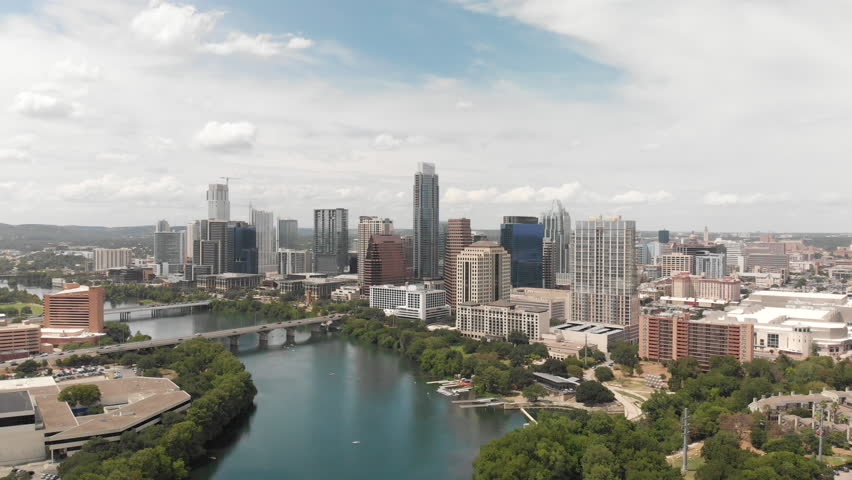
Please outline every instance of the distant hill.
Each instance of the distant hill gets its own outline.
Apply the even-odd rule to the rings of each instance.
[[[65,225],[64,226],[35,224],[13,225],[0,223],[0,249],[14,249],[26,251],[39,250],[43,248],[65,244],[78,246],[87,245],[109,248],[132,247],[151,243],[153,226],[109,227]]]

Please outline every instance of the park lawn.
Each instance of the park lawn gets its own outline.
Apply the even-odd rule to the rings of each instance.
[[[15,308],[20,311],[24,306],[28,306],[32,309],[33,315],[41,315],[43,312],[43,306],[38,304],[26,303],[6,303],[4,304],[0,304],[0,307],[5,308]]]

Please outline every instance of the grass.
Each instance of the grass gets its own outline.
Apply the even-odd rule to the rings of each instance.
[[[32,310],[34,315],[41,315],[43,312],[43,306],[38,304],[24,303],[7,303],[3,304],[0,304],[0,308],[15,308],[20,311],[24,306],[29,306]]]
[[[690,480],[695,479],[696,471],[705,463],[704,458],[700,456],[700,450],[697,452],[690,451],[690,455],[688,456],[687,467],[687,471],[685,474],[685,479]],[[669,463],[674,467],[680,469],[682,461],[681,456],[678,456],[673,458],[669,459]]]

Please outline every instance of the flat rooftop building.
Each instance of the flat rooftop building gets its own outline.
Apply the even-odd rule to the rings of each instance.
[[[44,327],[51,328],[78,328],[95,333],[103,332],[104,326],[104,311],[105,291],[104,287],[91,287],[72,284],[65,284],[65,289],[57,293],[44,295]]]
[[[550,328],[548,333],[542,335],[545,344],[550,348],[551,343],[568,343],[576,345],[586,345],[597,348],[601,352],[608,353],[611,344],[619,340],[630,341],[630,328],[622,325],[605,324],[586,322],[567,322]]]

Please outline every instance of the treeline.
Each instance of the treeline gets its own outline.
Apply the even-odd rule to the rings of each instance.
[[[150,300],[160,303],[175,303],[198,300],[205,300],[210,296],[202,291],[198,290],[187,292],[176,287],[160,286],[152,286],[141,284],[128,284],[114,285],[110,284],[105,286],[106,301],[113,303],[121,303],[130,300]]]
[[[243,364],[220,343],[194,337],[175,348],[161,348],[143,356],[156,368],[169,368],[177,373],[175,383],[194,397],[191,407],[183,413],[166,413],[161,424],[151,426],[139,432],[129,431],[122,434],[120,441],[110,442],[100,439],[91,440],[78,452],[64,461],[59,468],[61,478],[69,480],[105,480],[109,479],[166,480],[187,478],[188,466],[193,459],[203,455],[205,443],[219,435],[224,427],[240,414],[251,408],[256,391],[250,375],[244,368]]]
[[[229,313],[254,314],[263,319],[276,321],[280,321],[300,319],[311,316],[306,310],[282,299],[267,304],[253,299],[242,299],[240,300],[212,300],[210,308],[213,312]]]
[[[29,293],[23,290],[11,289],[4,287],[0,287],[0,304],[7,303],[23,303],[42,304],[42,300],[37,295]]]

